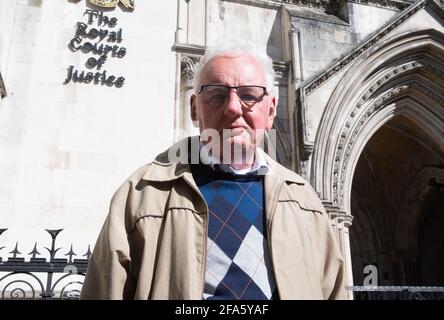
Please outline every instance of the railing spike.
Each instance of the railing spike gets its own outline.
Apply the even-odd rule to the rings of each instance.
[[[9,252],[9,253],[13,254],[13,258],[16,258],[17,256],[17,254],[21,254],[21,253],[18,249],[18,242],[17,240],[16,245],[13,251]]]
[[[75,253],[73,250],[73,245],[72,243],[69,251],[69,252],[65,254],[65,256],[69,256],[69,264],[73,263],[72,262],[72,257],[77,255]]]
[[[56,239],[58,235],[64,229],[44,229],[51,235],[52,239],[51,249],[50,251],[47,247],[46,249],[49,251],[50,255],[50,261],[53,261],[56,253],[60,248],[56,249],[55,250],[55,245]]]
[[[37,247],[37,243],[36,241],[33,249],[29,254],[28,252],[28,255],[32,255],[31,258],[34,259],[36,258],[36,255],[41,255],[39,251],[38,253]]]
[[[92,254],[90,249],[90,245],[88,245],[88,249],[87,252],[82,256],[86,256],[87,258],[87,260],[89,260]]]

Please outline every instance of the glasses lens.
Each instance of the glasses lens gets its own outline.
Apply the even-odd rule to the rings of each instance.
[[[246,104],[250,106],[262,100],[264,94],[264,90],[262,87],[252,86],[244,86],[238,88],[238,95],[241,100]]]
[[[223,104],[227,98],[228,94],[228,88],[224,86],[205,86],[202,91],[204,100],[208,102],[210,104],[216,107],[217,107]]]
[[[220,85],[209,85],[203,87],[202,90],[203,97],[206,102],[215,107],[219,107],[226,102],[230,88],[225,86]],[[237,88],[237,94],[239,98],[244,104],[248,106],[252,106],[256,103],[262,100],[265,93],[264,88],[259,86],[241,86]]]

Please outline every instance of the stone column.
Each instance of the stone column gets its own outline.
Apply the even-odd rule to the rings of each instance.
[[[303,76],[301,67],[302,63],[302,59],[300,47],[300,31],[296,29],[292,29],[291,32],[291,48],[292,60],[293,80],[296,88],[297,87],[298,87],[303,80]]]
[[[324,206],[331,219],[333,228],[336,232],[338,242],[340,249],[342,253],[345,264],[345,286],[353,286],[353,278],[352,265],[350,244],[349,235],[349,229],[352,224],[353,217],[337,207],[334,206],[330,203],[325,203],[324,201]],[[353,299],[353,293],[347,289],[347,294],[349,299]]]
[[[175,43],[185,43],[187,42],[186,35],[187,30],[188,8],[188,4],[189,0],[177,0],[177,28],[175,34]]]
[[[181,54],[181,71],[180,94],[179,119],[179,134],[178,138],[180,139],[190,135],[195,135],[199,133],[198,128],[194,127],[193,123],[190,116],[190,103],[189,105],[190,98],[193,93],[193,87],[192,83],[194,78],[194,70],[195,66],[199,59],[197,56]]]

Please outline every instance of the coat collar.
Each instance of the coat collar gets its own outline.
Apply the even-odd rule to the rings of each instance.
[[[193,136],[182,139],[157,156],[150,166],[148,166],[142,180],[162,182],[171,181],[183,177],[188,179],[192,178],[191,171],[189,165],[191,159],[190,150],[197,150],[197,156],[198,158],[199,142],[199,136]],[[290,183],[294,183],[302,185],[306,183],[304,179],[294,172],[283,167],[265,153],[263,153],[264,157],[270,168],[269,172],[265,175],[265,179],[268,180],[285,181]],[[171,160],[169,154],[178,155],[177,161]]]

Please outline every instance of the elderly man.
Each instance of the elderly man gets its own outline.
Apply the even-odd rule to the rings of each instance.
[[[195,75],[194,94],[190,101],[191,118],[199,124],[200,136],[184,139],[135,172],[116,192],[111,203],[110,210],[91,257],[81,295],[82,299],[345,299],[343,269],[343,261],[330,226],[330,221],[318,197],[309,184],[298,175],[273,161],[259,146],[265,131],[271,129],[276,113],[277,98],[273,94],[273,82],[274,74],[270,58],[251,45],[226,45],[209,49],[198,65]]]

